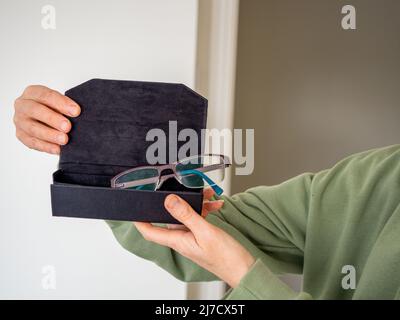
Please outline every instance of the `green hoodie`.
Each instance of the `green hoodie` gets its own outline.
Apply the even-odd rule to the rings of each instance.
[[[230,197],[222,197],[225,201],[223,208],[217,212],[208,215],[207,220],[227,232],[241,243],[257,260],[236,288],[229,290],[225,299],[395,299],[400,297],[400,145],[358,153],[345,159],[332,168],[315,174],[306,173],[275,186],[259,186]],[[186,281],[216,281],[217,277],[170,249],[144,240],[131,222],[108,221],[116,238],[125,249],[146,259],[153,261],[179,279]],[[294,292],[275,275],[285,273],[304,274],[303,292]]]

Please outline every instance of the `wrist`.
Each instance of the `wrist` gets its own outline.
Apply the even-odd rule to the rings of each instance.
[[[241,259],[241,263],[238,263],[232,278],[228,282],[227,280],[228,285],[232,288],[236,288],[239,284],[241,280],[249,271],[254,264],[256,260],[249,254],[243,259]]]

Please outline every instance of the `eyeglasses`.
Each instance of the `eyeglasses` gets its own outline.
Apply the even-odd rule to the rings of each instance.
[[[223,155],[207,154],[208,155],[195,156],[186,158],[172,164],[153,166],[146,166],[134,168],[123,172],[112,178],[111,183],[112,188],[130,189],[155,191],[160,188],[163,183],[170,178],[174,178],[183,185],[189,188],[202,188],[209,185],[214,190],[217,195],[223,194],[223,189],[216,184],[222,182],[225,176],[225,168],[231,165],[229,158]]]

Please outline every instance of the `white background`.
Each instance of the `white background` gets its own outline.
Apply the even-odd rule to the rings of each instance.
[[[0,5],[0,218],[0,298],[130,298],[183,299],[185,295],[185,285],[154,265],[134,256],[120,247],[104,222],[91,220],[58,218],[51,217],[49,188],[51,181],[51,173],[56,169],[58,158],[29,150],[16,140],[12,121],[14,100],[28,84],[44,84],[62,92],[91,78],[104,78],[179,82],[194,87],[196,32],[197,0],[175,0],[53,1],[29,1],[1,0]],[[56,30],[43,30],[41,26],[41,7],[48,4],[56,8]],[[42,289],[42,268],[48,265],[54,266],[56,271],[56,290],[46,290]]]

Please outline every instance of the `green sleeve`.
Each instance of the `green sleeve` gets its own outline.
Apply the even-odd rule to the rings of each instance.
[[[252,279],[258,275],[269,282],[274,278],[274,283],[279,284],[284,287],[284,283],[279,280],[271,273],[301,273],[302,271],[308,208],[310,196],[310,188],[313,176],[312,174],[304,174],[276,186],[261,186],[250,189],[245,192],[229,197],[222,197],[225,201],[223,208],[217,212],[208,215],[207,220],[227,232],[243,245],[258,261],[243,281],[244,288],[252,283]],[[131,222],[125,222],[107,221],[119,243],[127,250],[139,256],[152,261],[179,279],[186,281],[203,281],[218,280],[214,275],[207,271],[170,249],[145,240]],[[251,281],[245,281],[248,277]],[[263,286],[269,286],[265,282]],[[240,285],[237,289],[242,290]]]
[[[236,288],[232,289],[225,295],[224,299],[269,299],[311,299],[310,294],[295,292],[277,277],[276,274],[291,273],[302,273],[309,206],[311,195],[311,187],[314,174],[303,174],[276,186],[262,186],[250,189],[244,192],[225,199],[224,208],[214,215],[210,215],[209,221],[225,230],[243,245],[257,260]]]
[[[167,271],[175,277],[186,282],[195,281],[205,281],[218,280],[217,277],[171,249],[145,240],[135,227],[132,222],[106,221],[111,228],[114,235],[123,248],[134,254],[147,260],[152,261]]]
[[[296,300],[308,300],[313,298],[310,295],[304,292],[299,293],[294,291],[284,283],[274,274],[271,271],[259,258],[254,264],[249,271],[241,280],[237,287],[228,291],[224,297],[227,300],[289,300],[287,299]]]
[[[382,261],[388,260],[382,273],[391,275],[393,267],[399,264],[393,243],[398,243],[398,232],[399,206],[400,146],[396,145],[381,149],[377,149],[351,156],[341,161],[331,169],[315,174],[304,174],[275,186],[259,186],[230,197],[222,197],[225,201],[222,209],[207,216],[207,221],[228,233],[239,242],[255,257],[256,261],[237,286],[228,292],[224,299],[311,299],[310,295],[303,292],[297,293],[284,284],[276,275],[284,273],[302,273],[304,277],[304,288],[316,298],[344,298],[377,296],[370,291],[370,279],[375,279],[378,270],[383,270]],[[108,222],[121,245],[132,253],[154,262],[178,278],[187,281],[203,281],[216,280],[215,276],[170,249],[145,241],[131,222]],[[364,271],[355,293],[341,287],[342,267],[350,264]],[[398,283],[388,276],[380,285],[381,295],[390,297],[390,287],[393,292],[398,292]]]

